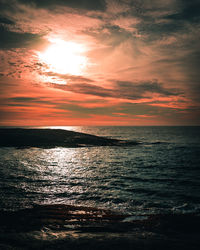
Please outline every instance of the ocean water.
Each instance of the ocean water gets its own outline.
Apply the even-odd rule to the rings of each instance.
[[[0,210],[18,210],[24,208],[31,207],[35,204],[68,204],[89,206],[101,208],[106,208],[133,215],[169,213],[200,213],[200,127],[61,127],[59,128],[114,138],[138,141],[138,145],[127,147],[109,147],[57,148],[46,149],[36,148],[26,148],[22,149],[10,148],[0,148]]]

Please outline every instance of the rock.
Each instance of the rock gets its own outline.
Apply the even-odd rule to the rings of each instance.
[[[114,139],[103,137],[82,133],[77,132],[58,129],[33,129],[11,128],[2,128],[0,131],[0,147],[39,147],[43,148],[62,147],[77,147],[100,146],[131,146],[139,144],[133,141],[127,141]]]

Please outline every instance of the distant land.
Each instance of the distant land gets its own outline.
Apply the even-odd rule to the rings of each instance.
[[[83,133],[58,129],[35,129],[13,128],[0,128],[0,147],[39,147],[43,148],[62,147],[77,147],[100,146],[129,146],[136,145],[139,143],[135,141],[120,140],[97,136]]]

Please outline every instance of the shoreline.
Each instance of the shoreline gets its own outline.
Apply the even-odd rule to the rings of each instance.
[[[20,210],[16,212],[2,211],[0,213],[1,228],[0,245],[1,249],[137,249],[199,249],[200,245],[200,228],[199,230],[200,216],[197,214],[184,214],[150,215],[142,218],[132,217],[133,220],[126,218],[131,218],[130,215],[120,214],[109,210],[90,207],[75,206],[69,205],[56,204],[52,205],[37,205],[32,208]]]
[[[0,136],[1,140],[0,143],[0,147],[15,147],[20,148],[37,147],[42,148],[65,147],[69,148],[76,147],[85,147],[106,146],[134,146],[140,144],[135,141],[131,141],[114,139],[87,134],[78,132],[70,131],[59,129],[34,129],[12,128],[0,128]]]

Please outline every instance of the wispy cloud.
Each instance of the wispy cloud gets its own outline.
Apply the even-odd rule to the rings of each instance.
[[[153,97],[149,94],[155,93],[163,96],[178,96],[182,94],[180,91],[174,88],[172,89],[166,88],[160,83],[156,81],[146,82],[139,82],[117,81],[112,81],[112,88],[107,88],[94,84],[90,84],[91,80],[79,77],[69,79],[72,81],[71,84],[63,85],[48,83],[47,84],[55,88],[58,88],[67,91],[69,91],[81,94],[92,95],[100,97],[109,98],[127,99],[132,100],[144,99],[145,98],[150,99]],[[82,81],[78,84],[77,81]]]

